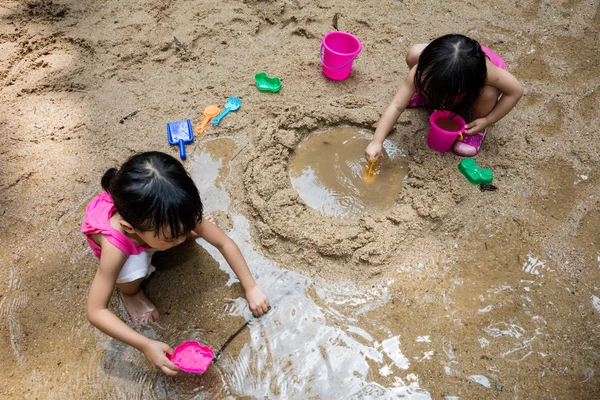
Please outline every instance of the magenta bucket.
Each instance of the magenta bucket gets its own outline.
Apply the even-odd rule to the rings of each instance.
[[[429,119],[430,127],[427,138],[427,145],[434,150],[440,152],[446,152],[450,150],[456,141],[462,141],[463,135],[466,128],[466,123],[462,117],[450,111],[442,111],[436,110],[431,115]]]
[[[320,56],[322,64],[322,71],[325,76],[334,80],[343,80],[347,78],[351,72],[353,61],[361,51],[362,47],[360,40],[352,34],[338,31],[334,31],[326,34],[323,38],[320,52]]]

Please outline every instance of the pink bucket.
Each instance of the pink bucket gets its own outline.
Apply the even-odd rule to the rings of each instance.
[[[436,110],[431,115],[429,119],[430,127],[427,138],[427,143],[430,148],[439,152],[446,152],[451,149],[456,140],[461,141],[466,127],[466,123],[462,117],[450,111],[442,111]]]
[[[353,35],[345,32],[335,31],[326,34],[323,38],[320,52],[320,56],[322,64],[322,71],[325,76],[334,80],[342,80],[347,78],[351,72],[353,61],[361,51],[362,47],[360,40]]]

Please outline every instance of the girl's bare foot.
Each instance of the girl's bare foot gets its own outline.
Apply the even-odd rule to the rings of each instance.
[[[158,321],[160,315],[155,306],[145,295],[143,291],[139,290],[138,292],[132,295],[129,295],[119,292],[124,305],[132,321],[135,325],[142,326],[150,322]]]
[[[216,225],[216,223],[213,215],[211,214],[209,215],[205,215],[207,216],[203,217],[203,220],[210,222]]]

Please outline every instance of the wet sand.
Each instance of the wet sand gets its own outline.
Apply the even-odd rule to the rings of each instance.
[[[304,299],[314,299],[315,312],[331,311],[323,325],[348,333],[348,325],[360,327],[372,335],[365,346],[385,354],[382,346],[395,337],[410,366],[372,359],[362,379],[390,389],[400,377],[404,385],[414,382],[433,398],[599,398],[600,210],[598,86],[600,12],[597,1],[529,1],[516,4],[415,1],[338,2],[334,1],[114,2],[29,0],[3,2],[0,6],[0,78],[2,139],[0,185],[0,343],[5,351],[0,361],[3,398],[190,398],[261,397],[244,385],[261,375],[244,367],[242,356],[261,343],[262,333],[281,334],[258,324],[233,342],[221,367],[201,377],[182,376],[171,382],[150,371],[142,355],[98,333],[85,319],[86,294],[98,264],[79,231],[85,205],[100,189],[101,174],[138,151],[157,150],[178,154],[166,141],[165,122],[190,118],[197,124],[206,105],[223,104],[230,94],[242,97],[242,107],[188,147],[187,167],[200,182],[205,147],[224,165],[216,179],[228,194],[210,195],[219,224],[229,231],[241,217],[248,220],[253,246],[282,270],[308,279]],[[497,192],[480,192],[456,171],[459,158],[427,149],[427,110],[406,110],[389,139],[405,153],[409,172],[395,205],[389,212],[341,217],[324,216],[306,205],[291,185],[288,165],[297,145],[311,133],[341,126],[372,130],[407,71],[402,57],[410,46],[453,31],[472,36],[501,55],[525,88],[525,96],[508,116],[491,128],[477,161],[494,171]],[[181,250],[159,255],[155,262],[159,270],[146,285],[148,293],[163,314],[160,323],[143,331],[174,344],[193,337],[216,347],[245,322],[236,300],[242,292],[205,249],[190,242]],[[337,11],[340,29],[356,34],[364,45],[349,80],[330,82],[320,74],[319,45]],[[257,92],[252,76],[261,70],[281,78],[284,86],[278,94]],[[113,295],[112,310],[123,315]],[[365,302],[347,302],[354,294]],[[221,137],[230,142],[206,143]]]

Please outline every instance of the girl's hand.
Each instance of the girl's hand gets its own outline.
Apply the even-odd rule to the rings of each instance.
[[[365,153],[365,157],[368,162],[371,162],[376,160],[381,154],[383,150],[382,144],[378,142],[374,141],[371,141],[367,147]]]
[[[166,354],[173,354],[173,349],[169,345],[155,340],[149,340],[148,344],[144,347],[143,352],[151,364],[165,374],[169,376],[173,376],[177,375],[179,368],[166,357]]]
[[[246,291],[246,298],[249,304],[249,307],[255,317],[259,317],[267,313],[270,309],[270,305],[268,299],[257,285],[255,285]]]
[[[466,127],[467,128],[464,133],[467,135],[473,135],[482,132],[490,125],[487,120],[486,118],[478,118],[467,124]]]

